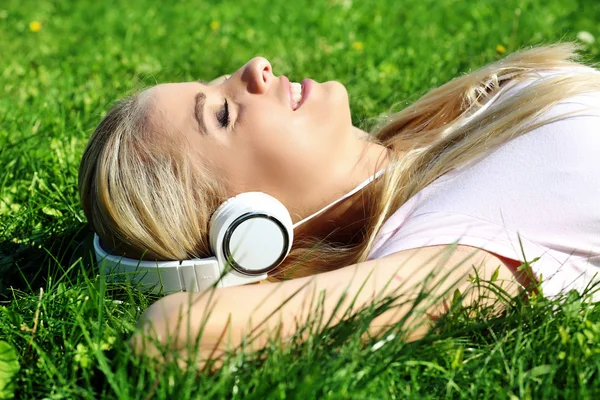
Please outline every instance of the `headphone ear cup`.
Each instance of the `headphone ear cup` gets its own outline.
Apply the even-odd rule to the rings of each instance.
[[[269,272],[281,264],[290,252],[293,240],[293,224],[288,210],[282,203],[273,197],[261,192],[246,192],[229,199],[218,208],[211,218],[209,232],[211,248],[222,266],[229,265],[240,273],[247,275],[261,275]]]

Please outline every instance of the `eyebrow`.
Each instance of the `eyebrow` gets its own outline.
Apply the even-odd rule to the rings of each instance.
[[[198,123],[201,135],[206,135],[207,133],[206,125],[203,117],[204,113],[204,107],[206,99],[206,95],[202,92],[198,92],[195,97],[194,117]]]

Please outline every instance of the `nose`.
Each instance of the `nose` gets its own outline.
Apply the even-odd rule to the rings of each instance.
[[[274,78],[272,71],[272,67],[269,61],[263,57],[255,57],[248,62],[243,68],[242,77],[242,81],[246,83],[249,92],[255,94],[262,94],[266,93]]]

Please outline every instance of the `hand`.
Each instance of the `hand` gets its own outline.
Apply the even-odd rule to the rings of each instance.
[[[228,75],[223,75],[219,77],[208,82],[208,86],[215,86],[219,85],[228,79],[232,75],[230,75],[226,74]]]

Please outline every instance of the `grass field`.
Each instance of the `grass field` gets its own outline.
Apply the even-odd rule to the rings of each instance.
[[[88,251],[78,245],[91,237],[77,197],[77,168],[86,141],[111,103],[132,91],[157,82],[210,79],[235,70],[253,56],[263,55],[272,62],[274,73],[298,81],[309,76],[317,81],[338,80],[348,88],[354,123],[369,128],[373,118],[393,107],[404,107],[431,88],[521,48],[581,37],[587,61],[600,61],[600,2],[593,0],[409,0],[183,1],[1,0],[0,5],[0,319],[0,398],[38,399],[257,398],[391,398],[483,398],[518,399],[561,398],[593,399],[600,397],[600,308],[572,293],[561,303],[539,297],[528,303],[511,301],[505,316],[489,320],[484,309],[472,318],[465,318],[466,310],[456,310],[443,327],[423,341],[407,344],[398,336],[365,344],[358,340],[373,312],[367,312],[352,321],[314,335],[306,344],[266,348],[267,359],[261,361],[262,354],[234,356],[217,374],[206,374],[133,356],[126,343],[140,314],[155,298],[108,284],[93,269]]]

